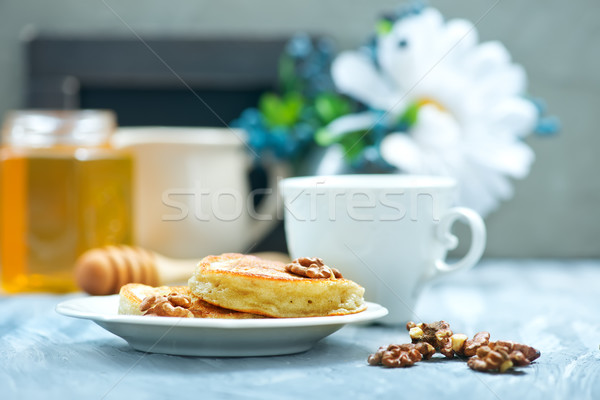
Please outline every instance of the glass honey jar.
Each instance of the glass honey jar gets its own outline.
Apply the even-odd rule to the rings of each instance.
[[[2,289],[9,293],[42,291],[59,293],[77,290],[73,274],[74,262],[79,255],[90,248],[112,244],[128,244],[132,243],[131,196],[132,162],[129,156],[110,147],[109,140],[116,127],[116,118],[112,112],[99,110],[61,111],[26,110],[10,112],[4,120],[0,153],[0,263]]]

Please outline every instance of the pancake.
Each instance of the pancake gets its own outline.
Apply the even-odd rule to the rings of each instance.
[[[344,315],[363,311],[367,308],[363,298],[364,289],[353,281],[333,276],[327,279],[306,277],[288,271],[285,264],[281,262],[265,260],[252,256],[233,253],[216,256],[209,256],[200,261],[188,284],[192,294],[209,303],[229,309],[272,317],[306,317]]]
[[[119,297],[120,295],[118,313],[128,315],[144,315],[140,308],[145,298],[153,296],[168,296],[172,294],[189,298],[191,304],[185,308],[191,312],[190,317],[202,318],[241,319],[260,318],[264,318],[263,316],[240,312],[219,307],[199,299],[192,294],[187,286],[166,286],[156,287],[140,284],[131,283],[121,287]]]

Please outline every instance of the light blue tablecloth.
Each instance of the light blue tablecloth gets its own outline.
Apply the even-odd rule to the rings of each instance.
[[[65,296],[33,295],[0,298],[0,399],[126,399],[167,398],[180,399],[251,398],[270,399],[293,398],[435,399],[440,398],[483,399],[600,399],[600,261],[487,261],[473,270],[441,281],[424,292],[415,314],[425,321],[444,319],[451,323],[453,329],[471,335],[480,330],[489,330],[495,339],[510,339],[530,344],[542,350],[542,357],[531,366],[509,374],[488,374],[471,371],[462,361],[437,358],[406,369],[388,369],[368,366],[365,359],[381,345],[409,342],[405,329],[379,326],[348,326],[322,341],[309,352],[289,356],[242,358],[200,358],[141,353],[130,348],[126,342],[89,321],[70,318],[55,314],[56,303],[82,294]]]

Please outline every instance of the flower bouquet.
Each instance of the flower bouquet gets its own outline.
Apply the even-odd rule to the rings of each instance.
[[[360,49],[333,55],[333,46],[326,38],[312,40],[306,35],[295,36],[289,43],[280,63],[280,93],[265,93],[257,108],[245,110],[235,123],[249,132],[249,145],[259,154],[270,152],[279,158],[288,160],[299,174],[367,173],[371,172],[425,174],[451,176],[458,181],[458,204],[470,207],[485,216],[501,202],[512,197],[511,178],[520,179],[528,175],[535,154],[523,139],[532,132],[543,134],[557,130],[557,119],[545,116],[541,103],[526,96],[527,77],[523,68],[511,61],[510,54],[500,42],[479,43],[475,26],[464,19],[445,20],[438,10],[418,5],[406,7],[379,20],[372,38]]]

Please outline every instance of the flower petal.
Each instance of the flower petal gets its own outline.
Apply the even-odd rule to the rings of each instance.
[[[334,61],[331,68],[332,77],[335,84],[339,91],[352,97],[375,109],[386,110],[394,104],[394,94],[392,86],[387,82],[385,82],[371,61],[366,55],[359,52],[349,52],[342,52]]]
[[[422,153],[420,148],[408,135],[401,133],[393,133],[388,135],[382,140],[381,149],[382,158],[391,165],[405,172],[412,173],[422,173]]]
[[[400,88],[406,101],[423,98],[435,99],[453,112],[462,110],[459,99],[470,85],[472,78],[461,70],[464,59],[477,44],[477,33],[472,24],[464,20],[453,20],[444,25],[442,15],[436,10],[430,9],[425,14],[398,21],[390,34],[380,39],[378,55],[378,60],[384,74]],[[397,46],[400,41],[406,42],[406,46],[402,47]]]
[[[445,51],[444,57],[450,61],[460,63],[463,61],[463,57],[471,51],[478,44],[478,33],[474,25],[469,21],[462,19],[455,19],[447,22],[443,36],[440,38],[442,42],[442,47]]]
[[[451,114],[440,110],[437,106],[431,105],[425,105],[420,108],[416,122],[411,131],[411,135],[416,143],[422,146],[430,148],[441,148],[440,150],[454,144],[460,140],[461,133],[460,128]]]
[[[316,170],[314,171],[314,175],[332,175],[349,173],[347,164],[344,161],[344,150],[342,146],[335,144],[323,150],[322,158],[317,162]]]
[[[327,130],[335,137],[341,136],[346,133],[370,129],[377,123],[378,114],[368,111],[364,111],[366,112],[345,115],[338,118],[333,121],[327,126]]]
[[[538,111],[532,102],[523,98],[513,97],[505,99],[489,110],[490,123],[494,126],[495,130],[517,137],[523,137],[532,132],[536,125],[538,117]]]
[[[510,142],[504,142],[497,140],[488,139],[487,141],[481,140],[476,143],[470,143],[470,147],[467,152],[469,155],[469,160],[477,165],[485,167],[516,178],[521,179],[528,175],[531,165],[535,159],[535,155],[529,146],[520,140],[514,140]]]
[[[493,74],[489,74],[474,82],[477,86],[481,98],[487,99],[487,103],[493,102],[500,98],[508,96],[518,96],[524,94],[527,86],[527,79],[525,71],[520,65],[513,64],[502,66],[497,66],[496,70]]]
[[[443,17],[437,9],[428,8],[416,15],[398,20],[389,34],[379,37],[377,59],[385,76],[396,85],[404,98],[426,77],[433,66],[440,59],[438,54],[434,49],[438,46],[440,34],[443,30]],[[401,101],[400,97],[395,101]]]
[[[486,77],[495,75],[499,67],[503,67],[510,64],[511,58],[507,50],[502,43],[495,41],[491,41],[478,45],[466,58],[463,65],[464,69],[464,72],[476,80],[482,80]]]

